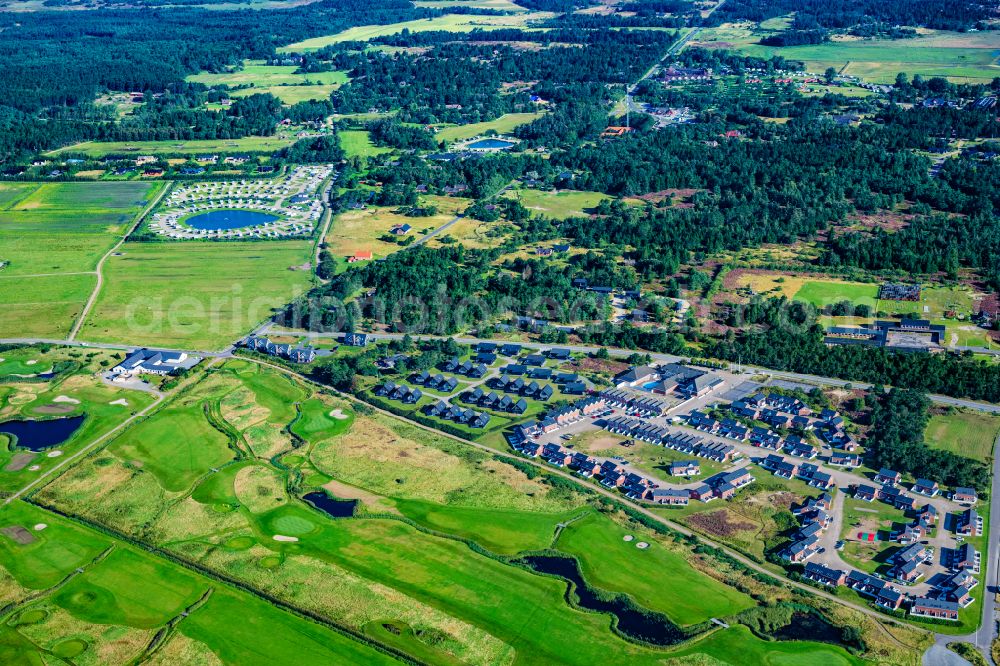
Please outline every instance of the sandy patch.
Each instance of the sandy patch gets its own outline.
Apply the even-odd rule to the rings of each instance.
[[[273,535],[273,540],[281,542],[298,542],[299,538],[298,537],[282,535]]]
[[[18,525],[1,528],[0,532],[10,538],[17,543],[21,545],[26,545],[35,541],[36,539],[27,529],[19,525]]]
[[[385,510],[386,507],[382,505],[383,498],[378,495],[353,486],[348,485],[336,480],[331,480],[322,486],[330,495],[338,499],[349,500],[356,500],[369,507],[375,506],[379,506],[380,510]],[[395,508],[391,508],[392,512],[398,512]]]
[[[37,471],[40,469],[40,465],[35,464],[37,465],[32,465],[29,467],[28,468],[29,471]]]
[[[41,531],[47,528],[47,524],[43,523],[39,523],[34,525],[33,529],[36,531]]]
[[[639,549],[646,549],[649,547],[649,543],[645,542],[638,542],[635,546]]]
[[[345,414],[342,409],[338,408],[332,410],[327,414],[334,419],[343,420],[348,419],[349,415]]]
[[[123,398],[122,399],[118,399],[110,402],[109,404],[114,405],[128,406],[129,404],[127,400]]]
[[[35,365],[37,362],[37,360],[34,359],[26,361],[26,365]]]
[[[630,542],[634,540],[634,536],[632,535],[626,535],[623,537],[623,541],[628,542]]]
[[[52,402],[55,403],[80,404],[80,400],[64,395],[60,395],[53,398]]]
[[[33,452],[20,452],[13,455],[7,466],[5,467],[5,471],[15,472],[24,469],[34,459],[35,455]]]
[[[60,457],[64,453],[60,450],[54,450],[47,453],[47,457],[52,458]]]

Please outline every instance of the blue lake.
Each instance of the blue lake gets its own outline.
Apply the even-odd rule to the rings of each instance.
[[[68,440],[84,422],[85,415],[48,420],[17,420],[0,423],[0,433],[12,435],[17,439],[17,446],[31,450],[36,452],[56,446]]]
[[[184,220],[184,224],[195,229],[206,230],[225,230],[256,226],[279,220],[278,216],[266,213],[242,210],[218,210],[201,213]]]
[[[470,149],[475,150],[504,150],[512,148],[516,143],[510,141],[491,138],[487,138],[476,141],[466,146]]]

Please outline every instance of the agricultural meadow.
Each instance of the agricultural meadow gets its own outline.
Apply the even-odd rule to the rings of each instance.
[[[651,665],[677,654],[735,664],[734,643],[758,663],[862,663],[837,646],[799,641],[769,642],[755,637],[738,625],[725,630],[706,623],[757,605],[743,589],[771,589],[731,565],[643,527],[619,511],[455,441],[329,396],[287,375],[246,360],[234,359],[197,370],[181,392],[29,498],[0,508],[0,570],[6,602],[15,604],[0,647],[6,659],[35,663],[51,652],[82,663],[131,660],[244,663],[382,663],[395,648],[432,663],[594,663],[608,654]],[[567,599],[565,580],[537,574],[515,563],[519,553],[546,551],[577,559],[587,584],[654,612],[680,629],[706,634],[675,648],[644,647],[611,631],[608,615],[583,610]],[[300,499],[315,492],[349,511],[335,514]],[[244,590],[269,596],[278,604],[268,606]],[[285,611],[286,607],[311,615],[313,622]],[[88,527],[113,526],[110,534]],[[57,505],[65,517],[46,510]]]
[[[119,183],[0,183],[0,337],[31,337],[62,338],[67,335],[97,283],[96,269],[99,261],[128,231],[139,215],[156,197],[164,185],[137,182]]]

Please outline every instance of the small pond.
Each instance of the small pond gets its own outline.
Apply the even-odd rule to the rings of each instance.
[[[486,138],[470,143],[466,148],[473,150],[506,150],[512,148],[516,143],[511,141],[491,138]]]
[[[83,423],[85,415],[47,420],[17,420],[0,423],[0,433],[12,435],[17,439],[17,446],[37,452],[59,445],[68,440]]]
[[[843,644],[843,630],[833,625],[817,614],[808,612],[794,612],[788,625],[771,632],[772,636],[778,640],[789,641],[796,640],[821,642],[835,644]]]
[[[184,225],[201,230],[225,230],[257,226],[276,221],[280,219],[278,216],[267,213],[244,210],[216,210],[198,214],[184,220]]]
[[[614,614],[617,618],[617,627],[623,634],[648,643],[661,646],[677,645],[689,636],[662,614],[641,609],[626,603],[624,599],[609,595],[603,599],[587,585],[580,572],[576,561],[570,558],[551,556],[529,556],[518,560],[538,572],[558,576],[574,583],[578,604],[585,609]]]
[[[314,491],[303,496],[304,500],[333,518],[341,518],[353,516],[357,504],[357,500],[344,500],[333,498],[321,491]]]

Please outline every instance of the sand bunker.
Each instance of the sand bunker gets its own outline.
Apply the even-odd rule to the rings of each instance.
[[[635,546],[639,549],[645,549],[649,547],[649,544],[646,542],[638,542]]]
[[[634,536],[632,535],[626,535],[623,537],[623,541],[628,542],[630,542],[634,540]]]
[[[118,399],[110,402],[109,404],[114,405],[128,406],[129,404],[127,400],[123,398],[122,399]]]
[[[273,540],[281,542],[297,542],[299,541],[298,537],[282,535],[273,535]]]
[[[39,523],[34,525],[33,529],[36,531],[41,531],[47,528],[47,524],[43,523]]]
[[[64,395],[60,395],[53,398],[52,402],[55,403],[80,404],[80,400]]]
[[[36,465],[38,464],[28,467],[29,472],[30,471],[37,471],[40,469],[40,465]]]
[[[343,410],[339,408],[329,411],[329,416],[335,419],[342,420],[349,418],[349,416],[343,412]]]
[[[31,359],[33,360],[30,360],[26,361],[26,365],[33,365],[37,363],[37,360]]]
[[[60,450],[54,450],[47,453],[47,457],[51,458],[55,458],[60,456],[64,453]]]

